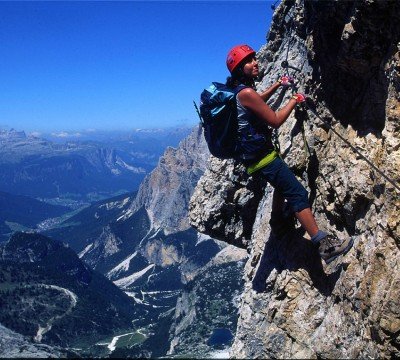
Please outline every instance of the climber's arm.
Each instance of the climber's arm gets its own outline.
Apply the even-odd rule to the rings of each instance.
[[[245,107],[252,111],[258,118],[266,123],[270,126],[274,128],[279,128],[286,120],[296,105],[297,102],[295,98],[291,98],[284,107],[283,107],[278,111],[274,112],[264,101],[261,95],[260,95],[251,88],[247,88],[238,93],[238,98],[241,104]]]
[[[259,94],[263,101],[265,102],[275,93],[278,88],[282,86],[285,87],[291,86],[292,83],[293,85],[294,80],[292,77],[288,76],[283,76],[271,86],[267,89],[260,93]]]
[[[272,86],[260,93],[258,94],[265,103],[276,91],[281,85],[281,83],[277,81]]]

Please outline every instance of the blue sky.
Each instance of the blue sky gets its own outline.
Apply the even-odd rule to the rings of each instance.
[[[271,1],[180,1],[69,2],[53,1],[48,2],[0,1],[0,128],[12,128],[28,131],[48,131],[97,129],[106,130],[193,125],[198,122],[192,101],[197,100],[202,89],[212,81],[224,82],[228,74],[225,64],[226,53],[234,44],[247,43],[257,50],[264,44],[272,16]]]

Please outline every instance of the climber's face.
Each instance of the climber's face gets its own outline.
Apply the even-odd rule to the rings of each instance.
[[[253,79],[257,77],[259,73],[258,63],[254,55],[250,56],[244,60],[243,71],[243,72],[245,75],[245,76]]]

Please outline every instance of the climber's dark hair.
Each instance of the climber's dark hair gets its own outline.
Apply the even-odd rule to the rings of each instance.
[[[254,80],[246,77],[243,72],[243,68],[244,64],[241,64],[241,65],[237,67],[233,73],[232,72],[231,76],[227,77],[226,84],[227,87],[232,89],[237,87],[238,85],[242,84],[255,88]]]

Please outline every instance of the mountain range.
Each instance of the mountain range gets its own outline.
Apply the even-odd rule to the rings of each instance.
[[[0,130],[0,242],[6,240],[13,231],[41,229],[45,229],[74,215],[74,212],[96,201],[131,191],[137,190],[142,180],[157,164],[159,158],[168,146],[176,146],[189,132],[189,128],[169,128],[167,129],[138,129],[129,132],[93,131],[81,133],[80,136],[68,137],[62,142],[51,141],[58,138],[54,135],[49,135],[50,140],[30,134],[26,135],[24,131],[8,130]]]
[[[215,328],[229,327],[229,332],[233,333],[237,317],[233,298],[242,285],[241,274],[245,252],[235,250],[208,237],[200,236],[189,225],[187,215],[189,198],[198,179],[204,171],[208,154],[201,130],[197,128],[182,141],[177,149],[169,148],[160,159],[156,168],[145,178],[136,194],[122,196],[97,203],[45,233],[50,236],[69,243],[82,260],[111,280],[131,297],[136,305],[134,325],[140,328],[151,329],[150,334],[136,349],[120,349],[114,354],[149,354],[153,357],[177,353],[184,354],[189,352],[205,356],[213,347],[198,343],[199,338],[210,337]],[[200,279],[214,283],[218,275],[222,281],[206,296],[197,294],[203,286],[195,286]],[[200,319],[209,313],[211,307],[218,322],[209,322]],[[223,284],[229,284],[218,302],[213,298]],[[201,335],[197,334],[198,322],[203,323]],[[185,304],[184,309],[177,310],[177,303]],[[181,322],[186,323],[187,330],[183,331]],[[192,300],[189,304],[185,300],[189,295]],[[221,259],[210,266],[216,257]],[[166,334],[161,342],[160,333]],[[193,313],[188,318],[186,312]],[[222,344],[227,345],[231,338]],[[202,301],[194,301],[198,297]]]
[[[31,135],[26,135],[24,131],[8,130],[0,130],[0,189],[11,194],[28,196],[63,205],[79,207],[84,203],[106,198],[124,192],[136,190],[143,179],[156,165],[159,158],[167,146],[175,146],[189,133],[190,129],[183,128],[148,131],[136,131],[132,133],[101,135],[97,133],[91,137],[102,141],[93,140],[89,137],[84,140],[67,141],[63,143],[55,142]]]
[[[15,233],[6,244],[1,247],[0,256],[1,282],[0,289],[1,293],[0,324],[22,335],[28,336],[36,341],[72,348],[86,348],[96,340],[112,335],[118,330],[123,331],[130,328],[135,308],[129,297],[100,274],[93,271],[79,259],[74,251],[60,242],[37,234]]]
[[[0,323],[8,328],[42,343],[51,344],[82,355],[129,357],[191,356],[204,357],[229,346],[234,336],[237,320],[238,298],[243,285],[242,274],[246,252],[199,234],[190,226],[187,215],[189,199],[199,178],[204,172],[209,155],[200,128],[196,128],[175,148],[167,148],[153,171],[146,176],[137,191],[98,201],[77,212],[59,217],[57,221],[45,221],[36,229],[44,235],[32,233],[16,233],[3,247],[5,289],[10,288],[11,272],[18,268],[24,280],[10,296],[4,296],[5,312]],[[73,262],[87,278],[103,280],[85,281],[95,294],[99,287],[113,293],[110,305],[101,299],[87,301],[73,281],[59,280],[62,269],[48,267],[48,263],[57,264],[66,251],[70,254],[76,254]],[[43,305],[43,316],[33,319],[29,310],[20,321],[13,320],[19,305],[11,306],[13,296],[22,296],[22,303],[37,301]],[[119,315],[105,326],[102,322],[93,320],[97,325],[95,329],[85,322],[81,324],[69,319],[79,310],[83,313],[90,312],[91,316],[107,319],[108,314],[102,314],[101,305],[115,310]],[[38,260],[35,254],[40,243],[52,248],[56,243],[59,254],[54,251],[40,250],[42,271],[36,270]],[[60,305],[53,311],[52,296],[61,293]],[[40,329],[46,328],[52,318],[51,328],[41,336]],[[65,327],[65,335],[60,329],[68,319],[73,325]],[[21,290],[30,287],[30,282],[36,292],[32,294]],[[91,309],[87,307],[91,301],[100,305]],[[22,263],[19,253],[27,262],[32,255],[32,263]],[[71,332],[79,335],[82,341],[77,341]],[[45,273],[54,273],[55,279]],[[22,329],[21,321],[28,329]]]

